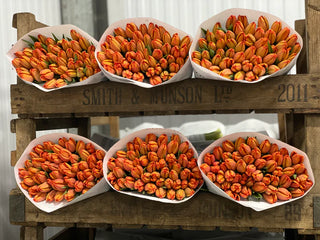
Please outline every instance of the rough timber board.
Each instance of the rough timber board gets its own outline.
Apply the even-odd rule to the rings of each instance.
[[[144,225],[153,226],[159,228],[162,226],[169,226],[173,227],[182,226],[194,229],[200,229],[216,227],[228,227],[239,228],[254,227],[264,229],[286,228],[307,229],[313,229],[312,208],[312,203],[313,195],[310,194],[301,199],[288,204],[264,211],[258,212],[244,207],[216,195],[206,192],[200,192],[189,201],[179,204],[166,204],[139,198],[129,196],[112,191],[110,191],[69,206],[48,214],[36,208],[32,203],[27,200],[25,202],[25,222],[34,222],[43,223],[47,226],[84,222],[90,226],[105,224]],[[24,223],[12,222],[14,224],[22,224]]]
[[[62,89],[48,93],[43,92],[34,87],[25,84],[15,85],[11,85],[11,106],[13,114],[19,114],[84,113],[100,113],[103,115],[107,113],[119,113],[126,114],[140,112],[154,112],[156,111],[165,113],[169,111],[215,111],[248,110],[271,111],[320,112],[320,83],[318,75],[287,75],[268,79],[256,84],[241,84],[230,82],[206,80],[207,79],[188,79],[180,82],[157,87],[150,89],[146,89],[129,84],[124,84],[106,81],[97,84],[74,88]]]

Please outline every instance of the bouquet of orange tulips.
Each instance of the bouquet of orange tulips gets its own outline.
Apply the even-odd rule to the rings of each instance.
[[[108,152],[106,158],[104,174],[107,180],[115,190],[127,194],[159,201],[163,200],[169,202],[175,201],[180,202],[187,200],[202,186],[203,182],[199,167],[197,165],[197,154],[195,150],[185,137],[181,136],[178,132],[172,130],[158,129],[146,129],[132,134],[123,139],[111,148]],[[117,149],[125,144],[126,148]]]
[[[10,54],[11,62],[15,69],[18,76],[28,84],[32,84],[43,90],[50,90],[68,86],[85,82],[86,83],[92,82],[93,76],[101,71],[96,60],[94,55],[96,42],[95,40],[74,26],[70,25],[57,26],[37,29],[29,33],[19,40],[15,46],[11,49]],[[66,32],[66,34],[61,34],[61,32]],[[93,82],[97,82],[96,78]]]
[[[223,137],[218,144],[213,144],[206,149],[201,155],[201,163],[200,168],[202,172],[211,185],[213,184],[220,189],[231,198],[238,201],[263,199],[270,204],[274,204],[303,196],[313,185],[314,181],[312,172],[306,155],[302,152],[289,146],[284,145],[280,141],[274,142],[262,134],[256,134],[244,133]],[[255,135],[259,135],[259,139]]]
[[[35,140],[27,148],[19,160],[15,168],[17,182],[28,198],[37,206],[42,206],[44,211],[55,209],[56,204],[61,203],[64,205],[79,198],[87,193],[94,194],[93,188],[102,180],[105,182],[103,178],[103,160],[106,152],[100,147],[87,139],[71,134],[65,134],[60,137],[56,134],[51,135],[49,134]],[[53,206],[47,206],[54,202]]]
[[[117,80],[121,79],[142,86],[148,85],[153,86],[161,84],[173,79],[179,78],[178,72],[181,72],[182,68],[190,68],[187,70],[187,77],[190,77],[192,69],[189,63],[185,66],[189,59],[188,56],[190,46],[192,42],[190,36],[180,31],[176,30],[171,27],[166,27],[167,25],[156,20],[148,19],[148,22],[143,18],[128,19],[126,23],[123,22],[119,25],[115,24],[109,27],[99,41],[100,45],[96,53],[96,56],[103,70],[110,79]]]
[[[266,76],[273,75],[282,69],[284,73],[294,65],[292,61],[296,59],[302,47],[302,39],[296,32],[280,20],[275,18],[271,15],[253,11],[240,9],[239,11],[231,9],[210,20],[217,19],[216,22],[212,22],[210,27],[207,22],[201,26],[202,34],[199,34],[190,56],[192,60],[193,66],[198,65],[197,69],[202,68],[207,69],[220,77],[230,80],[248,82],[255,82],[260,79],[266,78]],[[219,21],[222,15],[226,17],[224,21]],[[252,15],[246,16],[251,13]]]

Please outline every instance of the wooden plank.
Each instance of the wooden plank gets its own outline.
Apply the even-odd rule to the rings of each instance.
[[[120,130],[119,117],[114,116],[110,116],[109,119],[110,135],[111,137],[115,138],[119,138],[120,136]]]
[[[109,115],[109,113],[117,113],[124,114],[140,112],[142,113],[155,112],[169,113],[173,111],[197,111],[195,112],[210,110],[236,111],[243,110],[249,112],[255,110],[271,110],[275,112],[287,111],[302,112],[320,112],[320,95],[319,91],[320,87],[319,75],[288,75],[284,76],[271,78],[256,84],[241,84],[230,82],[201,79],[189,79],[179,82],[150,89],[146,89],[129,84],[110,82],[105,81],[94,85],[72,88],[68,88],[46,93],[32,86],[26,85],[11,85],[11,109],[13,114],[41,114],[84,113],[88,114],[93,113],[101,113],[101,115]],[[65,102],[70,96],[73,96],[73,101]]]
[[[278,120],[279,136],[280,140],[284,142],[287,142],[287,138],[288,138],[287,134],[286,125],[286,114],[284,113],[278,113]]]
[[[36,136],[36,125],[34,120],[32,119],[18,119],[16,122],[16,159],[18,160],[23,152],[27,146]]]
[[[303,74],[307,73],[307,53],[306,46],[305,44],[302,48],[296,63],[296,72],[300,74]],[[299,33],[302,38],[304,44],[306,43],[306,28],[305,23],[306,25],[306,21],[304,18],[303,20],[299,20],[295,21],[295,30]]]
[[[81,118],[79,119],[78,120],[78,135],[85,136],[83,137],[90,138],[91,136],[91,129],[90,118]]]
[[[320,22],[320,4],[318,0],[307,0],[305,1],[306,23],[306,33],[307,39],[306,43],[307,55],[308,59],[307,60],[307,67],[308,65],[307,72],[310,73],[319,73],[320,71],[319,63],[320,61],[320,51],[318,37],[320,33],[320,29],[315,26],[319,26]]]
[[[10,162],[11,166],[15,166],[15,165],[17,161],[16,155],[16,151],[11,151]]]
[[[319,64],[320,58],[319,38],[320,32],[320,28],[316,27],[320,25],[320,2],[315,0],[305,0],[306,16],[307,45],[308,53],[307,51],[308,63],[308,73],[314,74],[320,72],[320,68]],[[319,160],[320,152],[320,140],[319,136],[320,132],[320,114],[309,114],[305,116],[306,134],[306,151],[310,159],[312,168],[315,176],[320,176],[320,158]],[[319,184],[316,184],[312,190],[314,192],[319,192],[320,188]]]
[[[25,214],[26,222],[42,222],[47,226],[48,224],[73,223],[84,222],[88,224],[105,224],[142,225],[163,226],[189,226],[202,228],[211,227],[227,227],[242,228],[253,227],[267,229],[289,228],[306,229],[313,229],[312,212],[313,214],[312,201],[313,195],[309,194],[303,198],[282,206],[259,212],[243,207],[238,204],[216,195],[206,192],[201,191],[191,199],[181,204],[167,204],[129,196],[112,191],[110,191],[58,210],[49,214],[38,209],[30,202],[26,200]]]
[[[320,229],[299,229],[298,232],[300,235],[311,235],[320,234]]]
[[[23,35],[29,32],[34,29],[47,26],[47,25],[44,24],[35,20],[35,15],[31,13],[25,12],[23,13],[17,13],[13,15],[12,27],[13,27],[17,29],[17,39],[21,38]]]
[[[25,198],[21,191],[18,189],[13,189],[10,191],[9,200],[9,215],[10,223],[15,224],[17,224],[25,221]]]
[[[27,226],[25,227],[24,228],[24,240],[43,240],[43,226]]]

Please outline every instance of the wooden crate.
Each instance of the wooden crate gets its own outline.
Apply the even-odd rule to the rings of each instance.
[[[93,85],[66,89],[45,93],[18,80],[16,84],[11,85],[11,111],[19,117],[11,123],[11,130],[16,133],[17,150],[12,153],[12,166],[14,164],[30,141],[34,138],[37,130],[65,127],[78,127],[80,135],[89,136],[90,117],[157,115],[195,114],[222,113],[279,113],[281,139],[305,151],[309,156],[316,180],[320,175],[320,137],[320,108],[319,101],[320,93],[319,66],[320,50],[317,45],[320,29],[314,27],[320,25],[320,3],[315,0],[306,0],[306,20],[296,21],[296,28],[304,37],[305,46],[298,62],[298,74],[272,78],[256,84],[239,84],[201,79],[191,79],[152,89],[143,89],[135,86],[105,81]],[[112,227],[138,228],[144,226],[151,228],[178,228],[198,230],[213,230],[219,228],[229,230],[246,231],[252,228],[257,228],[262,231],[282,231],[286,229],[295,229],[302,234],[314,234],[320,240],[320,187],[316,183],[311,192],[303,198],[288,204],[261,212],[256,212],[210,193],[201,191],[189,201],[180,204],[170,205],[136,198],[110,191],[48,214],[39,210],[28,201],[18,189],[13,189],[10,194],[10,223],[23,226],[22,236],[26,239],[43,239],[43,227],[50,226],[79,227],[79,228]],[[43,25],[35,20],[34,16],[28,13],[21,13],[14,16],[13,24],[18,30],[18,36]],[[66,105],[64,101],[73,95],[73,100]],[[63,126],[55,123],[63,118]]]

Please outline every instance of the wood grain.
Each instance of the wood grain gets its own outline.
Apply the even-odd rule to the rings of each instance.
[[[167,204],[129,196],[112,191],[110,191],[58,210],[49,214],[38,209],[30,202],[26,199],[25,206],[25,221],[43,223],[47,226],[54,226],[57,224],[67,224],[83,222],[88,226],[100,225],[103,224],[136,226],[141,225],[145,225],[151,228],[174,228],[183,226],[188,229],[214,229],[215,227],[244,228],[254,227],[264,229],[294,228],[299,229],[313,229],[312,212],[312,194],[309,194],[303,198],[281,206],[260,212],[257,212],[214,194],[200,191],[198,194],[186,202],[178,204]]]
[[[145,115],[157,113],[168,114],[179,114],[179,112],[199,113],[202,111],[221,112],[225,111],[229,112],[242,110],[248,112],[255,110],[263,111],[284,112],[300,112],[309,113],[320,112],[319,103],[320,105],[320,84],[318,75],[289,75],[271,78],[255,84],[241,84],[232,82],[218,81],[203,79],[189,79],[179,82],[157,87],[150,89],[146,89],[133,85],[106,81],[96,84],[80,87],[63,89],[47,93],[28,85],[11,85],[11,109],[13,114],[28,114],[29,116],[36,115],[76,113],[89,114],[99,114],[102,116],[112,114],[123,115],[138,114]]]

